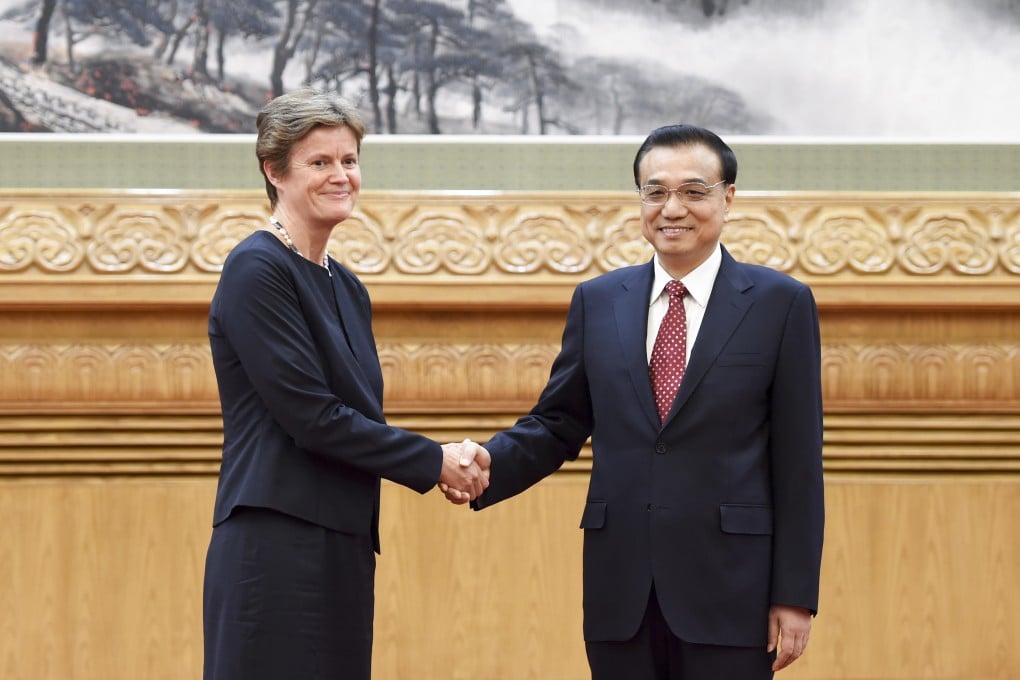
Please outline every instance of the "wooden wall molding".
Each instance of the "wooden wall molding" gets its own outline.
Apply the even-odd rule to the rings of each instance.
[[[222,426],[207,337],[208,307],[225,254],[268,216],[261,192],[0,192],[0,510],[7,538],[0,547],[0,609],[0,659],[8,677],[176,680],[201,673],[201,582],[222,443]],[[1020,194],[739,194],[723,239],[737,258],[782,269],[811,285],[821,310],[826,531],[820,611],[807,655],[786,672],[790,680],[1020,678],[1017,516],[1020,500]],[[443,441],[485,440],[528,410],[547,380],[573,286],[603,271],[648,259],[633,194],[364,193],[359,212],[337,230],[331,252],[358,272],[371,290],[389,422]],[[450,508],[435,490],[424,497],[384,482],[376,620],[376,674],[380,677],[587,677],[581,630],[581,514],[593,459],[588,450],[530,491],[482,513]]]
[[[823,391],[825,403],[831,408],[880,407],[895,409],[915,409],[923,403],[926,407],[964,408],[997,411],[1020,411],[1020,345],[1014,342],[994,343],[978,341],[971,344],[889,343],[825,344],[822,355]]]
[[[0,370],[4,377],[0,387],[0,409],[11,411],[43,407],[77,409],[104,404],[107,408],[128,409],[166,409],[185,404],[217,405],[218,395],[212,368],[208,342],[169,345],[134,343],[103,345],[87,344],[53,345],[34,343],[19,345],[0,345]]]
[[[225,257],[237,242],[269,217],[263,192],[97,191],[20,191],[0,193],[0,475],[101,474],[215,474],[219,451],[218,399],[206,334],[208,304]],[[723,238],[735,257],[786,271],[813,286],[821,314],[828,473],[1015,473],[1020,461],[1020,194],[739,193]],[[386,381],[386,409],[393,421],[446,440],[467,436],[483,440],[528,410],[544,385],[558,348],[566,306],[576,283],[619,266],[646,261],[652,253],[640,234],[637,205],[631,193],[457,193],[365,192],[357,213],[335,230],[331,253],[360,274],[373,295],[377,341]],[[566,470],[587,473],[591,461],[584,456]]]
[[[71,411],[94,409],[99,405],[120,411],[168,412],[218,409],[218,396],[207,341],[169,345],[147,344],[0,345],[0,410],[10,412],[40,409]],[[917,411],[941,408],[1003,412],[1020,411],[1020,343],[982,343],[969,344],[825,344],[822,357],[823,391],[826,406],[832,409],[876,410],[880,408]],[[477,413],[530,407],[548,378],[549,368],[559,349],[558,343],[530,344],[415,344],[380,343],[379,352],[387,387],[386,404],[396,410],[427,409],[441,402],[444,410],[466,408]]]
[[[0,412],[0,478],[77,477],[170,477],[193,476],[216,477],[219,467],[223,431],[218,411],[196,412],[188,413],[119,413],[115,418],[107,414],[44,411]],[[941,413],[931,414],[874,411],[826,414],[824,471],[828,479],[865,476],[878,479],[902,475],[1010,476],[1020,476],[1020,457],[1016,442],[1020,440],[1020,414]],[[511,425],[524,410],[508,409],[477,413],[465,410],[446,414],[397,409],[388,415],[391,423],[442,441],[456,441],[468,437],[482,442],[493,433]],[[592,463],[591,450],[587,446],[576,461],[568,462],[558,474],[589,475]]]
[[[640,236],[638,208],[630,192],[551,194],[537,193],[365,192],[357,213],[335,230],[331,253],[379,289],[381,303],[413,300],[406,288],[425,285],[445,303],[492,302],[493,291],[502,293],[496,300],[510,302],[522,288],[553,288],[541,296],[558,300],[559,288],[624,265],[646,261],[652,252]],[[1015,285],[1020,275],[1020,194],[739,193],[722,240],[738,259],[763,264],[789,273],[815,286],[822,304],[862,304],[857,287],[867,281],[870,304],[929,304],[932,286],[967,289],[949,296],[983,305],[1010,305],[1003,287]],[[113,299],[122,303],[138,298],[130,292],[109,296],[111,282],[173,281],[180,302],[204,303],[227,253],[245,235],[265,222],[268,212],[262,191],[21,191],[0,193],[0,273],[5,274],[0,299],[9,304],[58,303],[69,298]],[[26,298],[26,284],[75,284],[74,290],[38,288]]]

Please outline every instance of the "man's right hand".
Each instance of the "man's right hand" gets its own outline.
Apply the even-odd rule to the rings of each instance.
[[[449,501],[455,504],[463,504],[475,499],[482,494],[489,484],[489,475],[491,463],[491,457],[485,448],[466,438],[463,442],[443,444],[444,460],[438,486]]]

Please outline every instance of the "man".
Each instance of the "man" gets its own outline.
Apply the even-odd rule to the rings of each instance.
[[[733,152],[714,132],[678,124],[653,130],[637,152],[633,169],[641,200],[642,233],[655,249],[654,261],[608,273],[577,286],[569,310],[560,350],[549,381],[532,412],[485,444],[492,458],[490,487],[472,504],[477,510],[519,493],[575,457],[590,435],[594,465],[580,528],[584,529],[584,632],[588,659],[594,680],[703,680],[768,678],[803,654],[816,608],[823,532],[822,429],[819,328],[815,303],[808,287],[772,269],[736,262],[718,241],[734,197],[737,163]]]

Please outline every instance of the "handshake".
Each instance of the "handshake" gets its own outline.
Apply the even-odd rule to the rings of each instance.
[[[461,505],[479,497],[489,485],[491,458],[488,451],[478,443],[466,439],[462,442],[442,445],[444,459],[438,486],[451,503]]]

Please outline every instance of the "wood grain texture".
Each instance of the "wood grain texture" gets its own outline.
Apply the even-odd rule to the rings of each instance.
[[[0,480],[0,514],[5,520],[5,539],[0,545],[0,674],[8,680],[178,680],[199,677],[201,661],[201,581],[214,486],[211,478],[77,479]],[[1010,680],[1020,676],[1020,589],[1015,578],[1020,556],[1015,520],[1020,514],[1020,483],[1016,479],[866,477],[827,480],[828,512],[820,613],[814,624],[808,653],[781,677],[809,680]],[[578,524],[586,486],[584,475],[557,475],[520,496],[480,513],[448,506],[434,491],[423,496],[394,485],[384,485],[382,536],[384,553],[377,560],[375,677],[396,680],[463,678],[580,680],[588,676],[581,635],[580,532]]]
[[[207,307],[226,252],[265,218],[264,197],[254,192],[0,192],[0,520],[0,677],[12,680],[172,680],[199,677],[201,662],[201,585],[222,433],[206,334]],[[734,256],[788,272],[813,286],[820,310],[825,418],[824,459],[828,515],[820,607],[808,655],[779,678],[811,680],[1015,680],[1020,677],[1020,437],[1020,200],[1017,194],[770,194],[742,195],[723,237]],[[359,214],[336,233],[332,252],[357,271],[372,292],[389,421],[443,441],[487,438],[529,409],[545,383],[574,284],[609,269],[647,259],[631,194],[452,194],[366,192]],[[592,460],[590,450],[526,494],[478,514],[447,506],[435,492],[422,496],[387,483],[383,492],[383,554],[378,561],[375,668],[383,680],[573,680],[587,677],[581,633],[580,514]]]

